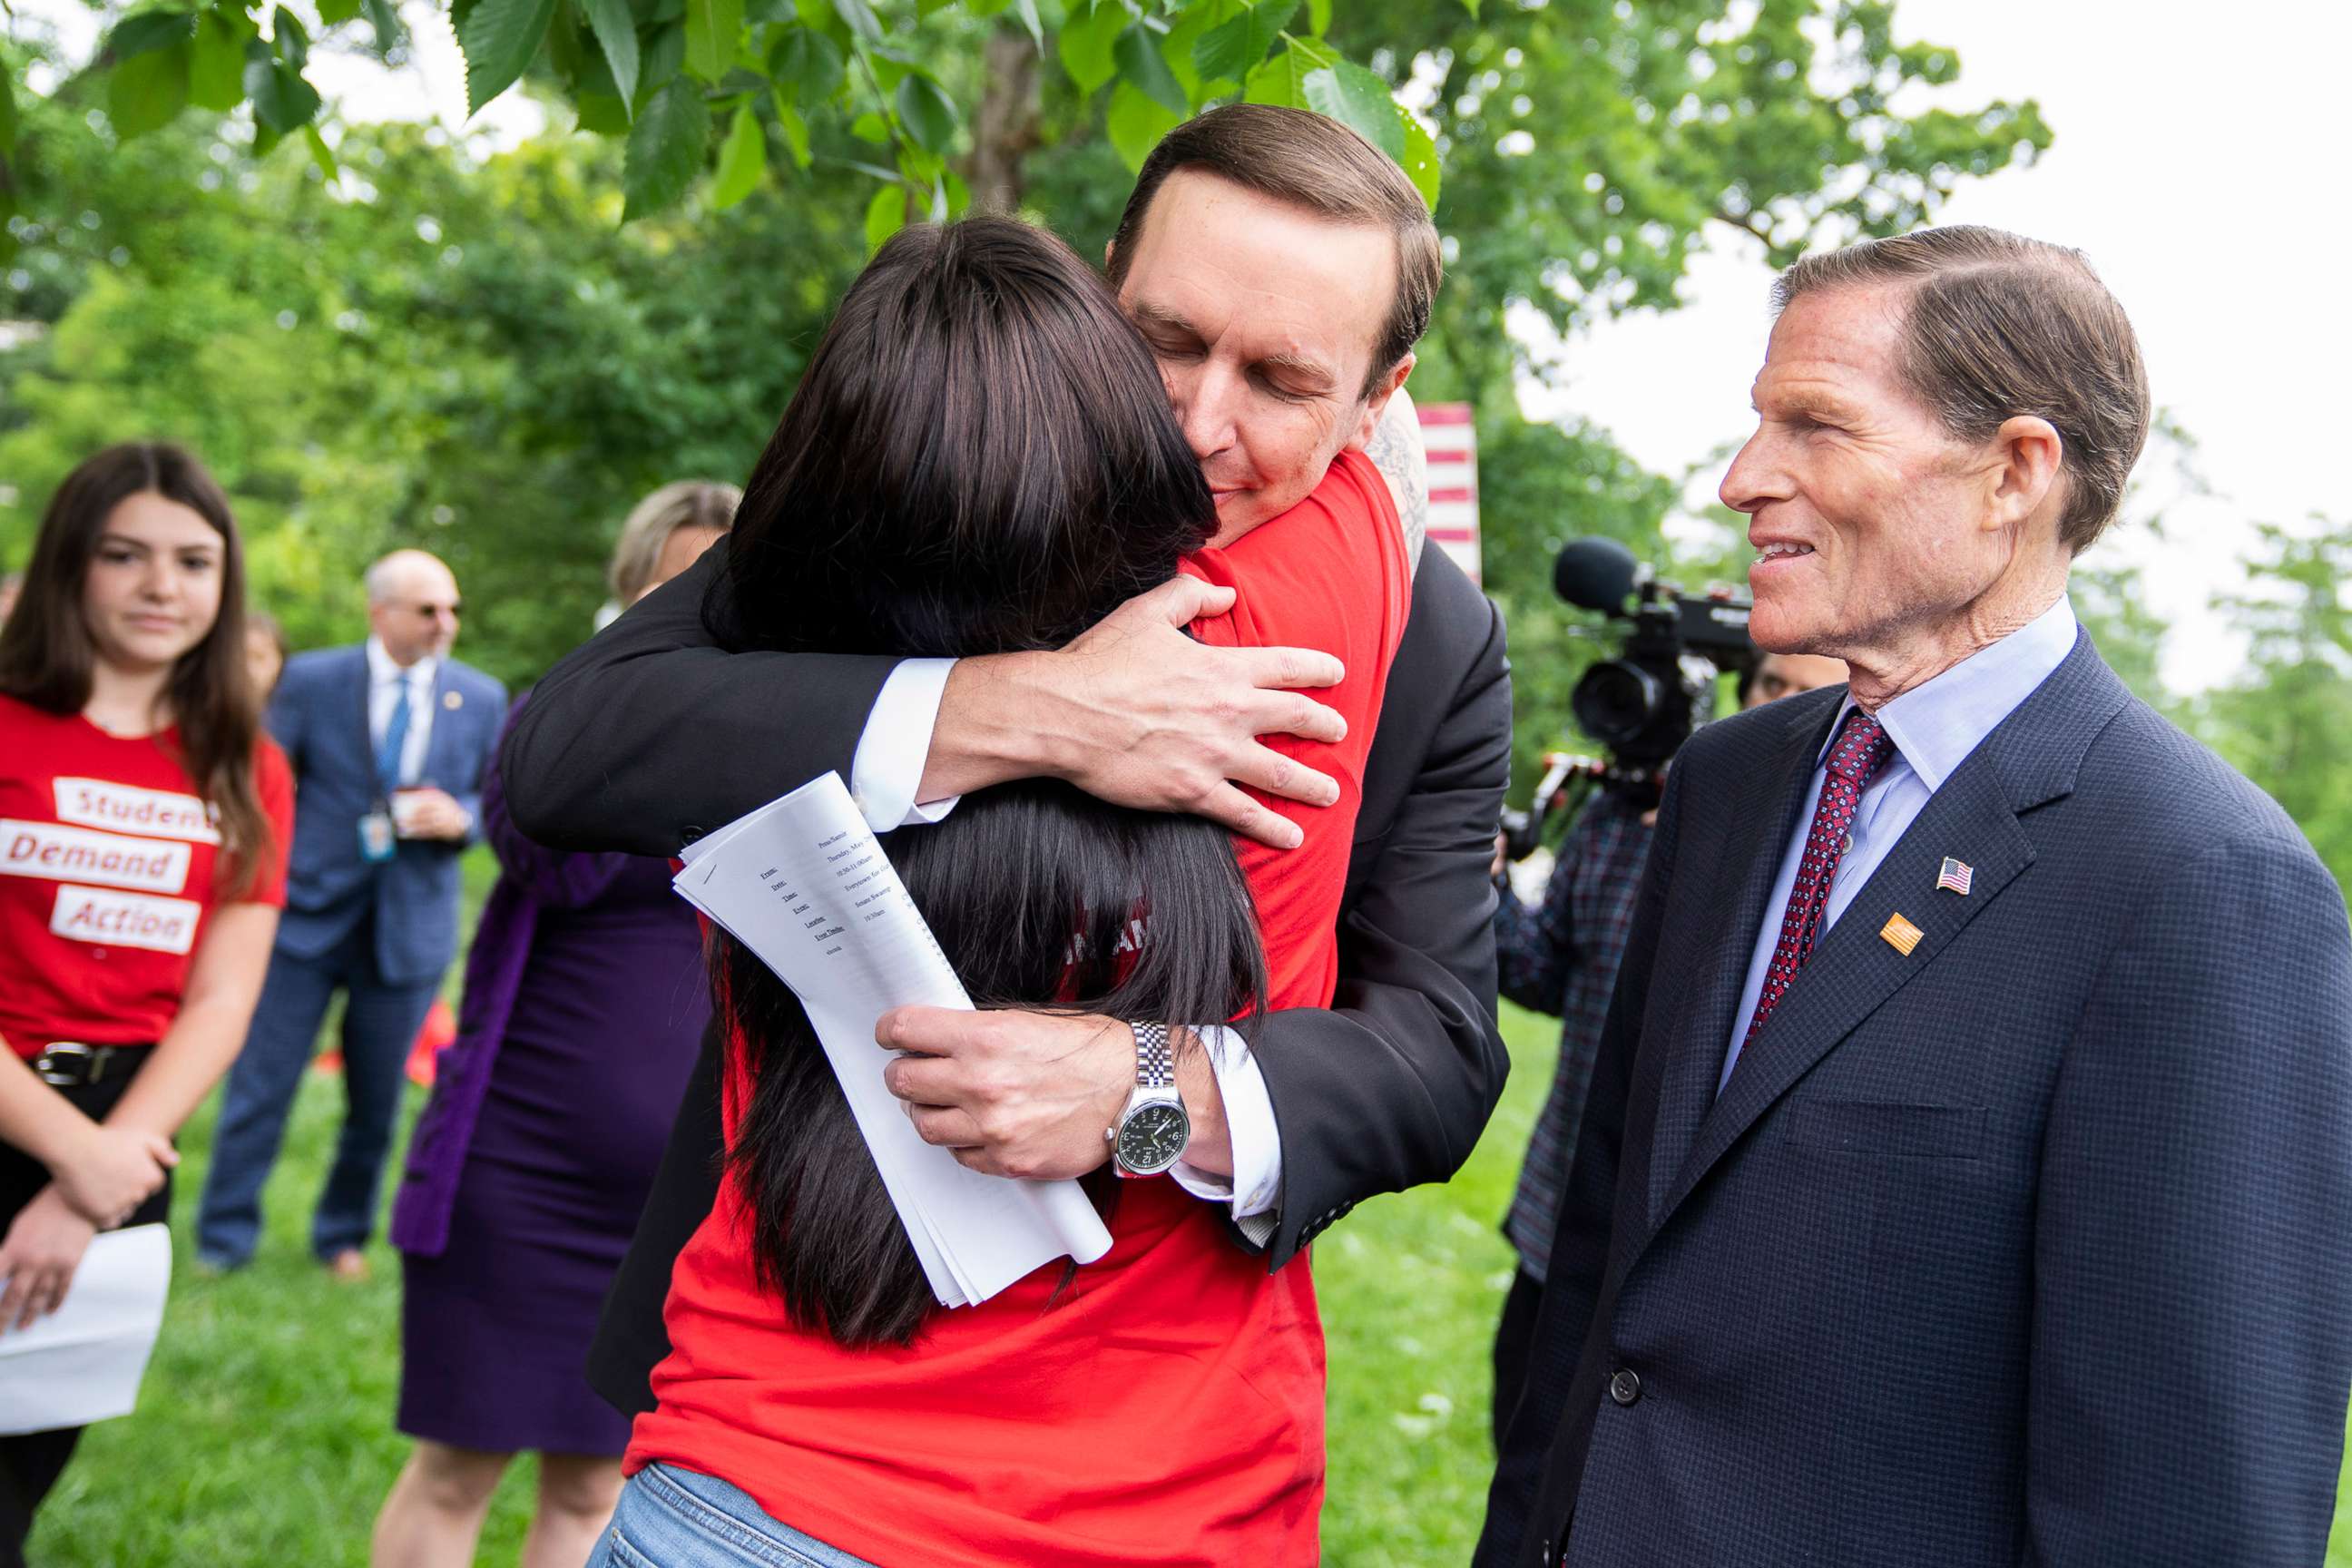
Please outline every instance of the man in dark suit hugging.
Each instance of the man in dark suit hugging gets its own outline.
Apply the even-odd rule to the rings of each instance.
[[[1310,496],[1342,447],[1360,447],[1388,480],[1417,562],[1409,617],[1367,763],[1340,909],[1339,988],[1332,1006],[1270,1014],[1250,1051],[1200,1051],[1210,1068],[1182,1089],[1194,1132],[1175,1178],[1229,1218],[1232,1239],[1281,1268],[1365,1197],[1452,1175],[1473,1149],[1508,1068],[1496,1026],[1489,854],[1508,765],[1509,698],[1500,615],[1441,551],[1420,548],[1429,500],[1417,427],[1400,390],[1412,358],[1389,325],[1435,288],[1438,241],[1426,212],[1383,155],[1337,122],[1301,110],[1228,104],[1173,130],[1147,160],[1108,254],[1110,279],[1160,366],[1175,410],[1228,526],[1265,522]],[[1188,578],[1142,595],[1063,650],[951,661],[732,649],[711,631],[730,620],[731,590],[715,556],[646,598],[541,681],[500,754],[509,801],[523,830],[548,844],[665,854],[831,768],[878,831],[932,817],[943,797],[1018,777],[1052,776],[1124,806],[1192,811],[1281,848],[1297,845],[1296,826],[1238,786],[1318,806],[1339,798],[1335,782],[1279,750],[1284,736],[1336,740],[1338,715],[1298,689],[1335,683],[1338,661],[1313,650],[1207,647],[1181,628],[1223,605]],[[890,1043],[982,1068],[964,1079],[974,1145],[958,1152],[982,1169],[1073,1176],[1099,1164],[1137,1065],[1129,1031],[1038,1013],[942,1014],[900,1014]],[[715,1202],[720,1121],[715,1047],[706,1047],[606,1313],[590,1379],[625,1411],[650,1407],[647,1373],[669,1350],[662,1312],[674,1258]],[[1350,289],[1266,278],[1243,289],[1223,271],[1250,233],[1259,202],[1291,210],[1340,236],[1370,226],[1392,235],[1396,267]]]
[[[1706,727],[1680,754],[1661,814],[1555,1239],[1528,1379],[1503,1445],[1479,1563],[1632,1565],[2318,1564],[2330,1525],[2352,1369],[2352,1279],[2336,1249],[2352,1193],[2352,950],[2341,893],[2293,823],[2263,794],[2127,694],[2076,625],[2064,595],[2071,561],[2111,520],[2147,431],[2149,395],[2130,323],[2078,253],[1988,230],[1952,227],[1805,259],[1779,282],[1780,313],[1753,395],[1760,424],[1721,486],[1726,503],[1749,515],[1758,644],[1846,659],[1851,681]]]

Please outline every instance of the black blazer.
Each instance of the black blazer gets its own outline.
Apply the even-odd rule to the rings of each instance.
[[[1278,1268],[1362,1198],[1452,1176],[1469,1154],[1500,1091],[1509,1065],[1496,1025],[1492,889],[1486,879],[1511,743],[1509,688],[1500,615],[1441,551],[1423,553],[1406,635],[1394,662],[1370,759],[1342,908],[1339,984],[1333,1008],[1272,1014],[1257,1050],[1281,1135],[1285,1171],[1268,1268]],[[561,663],[538,687],[499,753],[510,810],[527,835],[552,846],[663,855],[831,768],[848,777],[859,733],[895,659],[726,651],[711,644],[699,612],[705,593],[723,580],[715,551]],[[612,1289],[590,1372],[601,1393],[625,1411],[647,1406],[646,1375],[669,1347],[660,1315],[673,1259],[715,1201],[719,1125],[715,1044],[707,1038],[635,1239]]]
[[[1792,699],[1702,730],[1674,768],[1557,1235],[1528,1384],[1506,1436],[1477,1563],[1769,1566],[2318,1564],[2330,1526],[2352,1370],[2352,1276],[2338,1251],[2352,1208],[2352,940],[2340,891],[2295,826],[2265,795],[2126,693],[2087,640],[1947,781],[1836,922],[1721,1093],[1715,1086],[1768,896],[1843,689]],[[1907,957],[1879,934],[1898,911],[1926,932]],[[1945,856],[1974,868],[1966,897],[1936,887]]]

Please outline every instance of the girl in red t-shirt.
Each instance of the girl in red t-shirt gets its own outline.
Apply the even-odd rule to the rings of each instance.
[[[1323,1349],[1307,1269],[1267,1268],[1227,1240],[1216,1213],[1161,1176],[1088,1179],[1112,1232],[1111,1251],[1086,1268],[1046,1267],[978,1306],[939,1308],[824,1055],[789,991],[723,937],[713,956],[726,1024],[728,1168],[719,1205],[677,1261],[667,1312],[674,1354],[654,1373],[657,1405],[635,1425],[623,1500],[593,1564],[1020,1563],[1034,1565],[1312,1564],[1322,1481]],[[730,646],[923,656],[1056,647],[1203,549],[1214,527],[1213,500],[1171,415],[1154,360],[1099,280],[1059,242],[1022,224],[984,218],[895,237],[850,290],[750,483],[727,550],[738,624],[718,628]],[[1118,809],[1054,781],[1024,781],[968,795],[946,821],[885,837],[888,853],[975,1002],[1099,1016],[1136,1025],[1248,1016],[1260,1005],[1328,1001],[1322,966],[1268,965],[1266,949],[1330,942],[1331,910],[1288,931],[1220,828],[1199,819]],[[1352,459],[1335,473],[1300,553],[1360,563],[1361,676],[1377,693],[1402,630],[1407,593],[1401,532],[1376,474]],[[1224,568],[1246,581],[1255,543],[1286,520],[1241,540]],[[1246,641],[1262,627],[1235,619],[1203,634]],[[1343,856],[1351,810],[1331,818]]]
[[[240,543],[224,493],[193,457],[169,445],[123,444],[95,454],[63,480],[46,511],[18,605],[0,631],[0,1334],[57,1310],[97,1231],[165,1219],[173,1133],[236,1054],[258,995],[282,899],[293,803],[287,760],[261,731],[247,662]],[[34,1510],[70,1456],[78,1428],[0,1436],[0,1564],[18,1563]]]

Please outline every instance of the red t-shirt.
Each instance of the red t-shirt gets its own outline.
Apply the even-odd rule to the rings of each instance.
[[[16,1055],[29,1058],[58,1039],[97,1045],[152,1044],[163,1038],[179,1009],[193,956],[210,910],[230,899],[282,907],[292,829],[293,782],[285,755],[267,736],[257,738],[253,766],[257,795],[273,830],[272,853],[248,887],[238,866],[222,863],[217,826],[176,752],[177,730],[134,739],[110,735],[77,713],[58,716],[0,694],[0,1037]]]
[[[1295,1264],[1274,1274],[1226,1238],[1217,1210],[1163,1176],[1123,1183],[1110,1221],[1112,1249],[1064,1287],[1058,1260],[977,1307],[934,1311],[915,1346],[851,1349],[794,1326],[756,1281],[744,1207],[732,1179],[677,1261],[665,1315],[674,1350],[653,1374],[659,1406],[636,1421],[625,1468],[668,1462],[740,1486],[774,1519],[885,1568],[940,1563],[1138,1568],[1308,1568],[1316,1563],[1323,1473],[1324,1352],[1309,1270]],[[1346,714],[1349,732],[1336,747],[1284,742],[1285,749],[1340,781],[1341,801],[1323,810],[1276,805],[1305,826],[1307,844],[1288,853],[1236,846],[1261,917],[1274,1007],[1328,1005],[1337,978],[1336,918],[1372,732],[1411,598],[1402,531],[1383,481],[1368,460],[1345,453],[1307,501],[1192,565],[1198,574],[1238,588],[1235,608],[1198,629],[1206,641],[1321,647],[1346,664],[1343,686],[1314,694]],[[730,1052],[725,1100],[730,1137],[749,1087],[738,1052]]]

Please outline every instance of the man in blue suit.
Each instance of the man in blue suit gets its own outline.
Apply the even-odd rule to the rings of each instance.
[[[333,994],[345,994],[341,1037],[347,1110],[334,1162],[313,1219],[313,1252],[339,1277],[363,1278],[379,1181],[397,1116],[404,1060],[456,950],[460,900],[459,855],[475,839],[479,792],[508,699],[499,682],[447,657],[461,611],[455,577],[436,556],[407,549],[383,558],[365,574],[371,636],[363,645],[306,653],[289,660],[270,703],[268,726],[291,759],[299,789],[287,901],[263,993],[243,1048],[230,1074],[198,1218],[199,1260],[219,1269],[248,1261],[260,1237],[260,1194],[279,1147],[286,1118]]]
[[[2352,939],[2340,890],[2291,821],[2253,786],[2127,694],[2076,625],[2064,594],[2072,559],[2112,520],[2149,420],[2147,384],[2131,325],[2080,255],[1992,230],[1932,230],[1805,259],[1781,279],[1751,438],[1722,483],[1724,501],[1750,517],[1757,643],[1847,659],[1850,681],[1706,727],[1678,756],[1659,819],[1554,1241],[1528,1379],[1502,1445],[1478,1563],[1620,1568],[2319,1565],[2330,1527],[2352,1371],[2352,1275],[2338,1251],[2352,1203]]]

